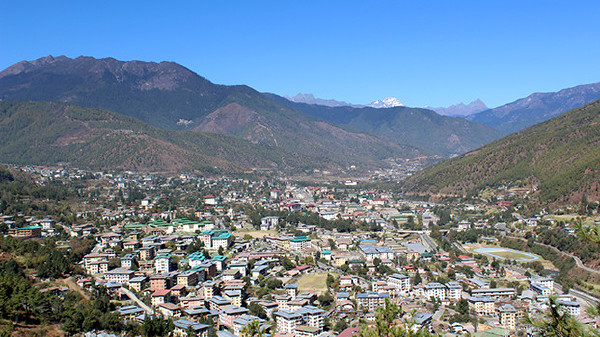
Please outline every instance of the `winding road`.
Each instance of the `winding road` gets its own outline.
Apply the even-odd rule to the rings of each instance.
[[[572,254],[565,252],[562,251],[553,246],[537,242],[535,242],[536,244],[544,246],[552,249],[557,252],[568,256],[572,258],[576,261],[576,265],[580,268],[581,268],[591,273],[595,274],[600,275],[600,271],[588,267],[584,265],[582,261],[576,256]],[[518,237],[511,236],[507,236],[507,237],[520,240],[523,241],[527,241],[526,239]]]

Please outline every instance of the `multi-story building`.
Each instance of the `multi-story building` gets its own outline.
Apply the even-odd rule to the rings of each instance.
[[[150,277],[150,287],[151,291],[168,289],[172,287],[173,282],[172,278],[170,274],[163,274],[159,275],[155,275]]]
[[[498,309],[499,320],[500,324],[503,328],[511,330],[515,330],[516,326],[516,309],[510,304],[505,304]]]
[[[426,298],[429,299],[433,298],[439,300],[446,300],[447,296],[447,290],[446,286],[440,283],[436,282],[430,282],[432,283],[425,284],[424,287],[424,293]]]
[[[293,251],[303,251],[307,250],[311,248],[311,239],[305,236],[298,236],[293,238],[289,239],[290,250]]]
[[[146,247],[142,247],[138,250],[140,257],[140,259],[144,261],[149,261],[153,259],[154,259],[155,254],[155,250],[154,246],[144,246]]]
[[[574,316],[579,316],[581,312],[581,304],[575,301],[570,301],[562,299],[558,299],[560,300],[557,300],[557,304],[559,304],[561,309],[567,312],[569,315]]]
[[[104,273],[108,271],[108,261],[110,257],[108,254],[94,253],[90,253],[83,257],[84,266],[88,274],[93,275],[101,273]]]
[[[198,278],[197,277],[197,272],[193,270],[189,270],[182,272],[177,275],[177,284],[179,285],[183,285],[187,287],[191,286],[195,286],[197,283]]]
[[[171,271],[171,267],[172,259],[171,255],[166,253],[165,253],[157,255],[154,259],[155,268],[155,272],[158,274],[164,273],[168,273]]]
[[[410,292],[411,286],[410,281],[410,277],[402,274],[396,273],[393,274],[388,276],[387,279],[387,284],[388,284],[394,287],[399,292],[402,294],[406,294]]]
[[[461,299],[462,297],[462,286],[457,282],[449,282],[445,284],[445,285],[447,289],[446,296],[447,299],[453,301],[457,301]]]
[[[218,248],[228,249],[232,242],[232,237],[231,233],[225,232],[219,234],[212,237],[211,240],[211,247],[214,249],[220,249]]]
[[[249,310],[243,307],[239,307],[231,305],[222,308],[221,312],[219,314],[219,322],[228,328],[233,329],[233,321],[237,318],[247,314]]]
[[[471,290],[471,296],[484,297],[490,297],[496,300],[506,300],[516,296],[516,292],[515,288],[493,288],[491,289],[475,289]]]
[[[101,261],[97,262],[91,262],[86,264],[86,272],[91,275],[99,274],[103,274],[107,272],[108,270],[108,261]]]
[[[321,331],[323,328],[323,319],[324,311],[313,306],[307,306],[294,311],[289,311],[285,310],[276,312],[277,332],[282,333],[294,333],[295,329],[300,326],[307,326],[315,328]]]
[[[284,288],[286,292],[291,298],[292,300],[296,299],[296,297],[298,294],[298,284],[290,284],[292,283],[284,285]]]
[[[477,315],[484,316],[492,316],[496,313],[495,304],[494,306],[495,300],[490,297],[485,297],[471,296],[469,299],[469,306],[471,310],[476,311]]]
[[[356,295],[356,300],[359,308],[363,309],[367,309],[371,311],[376,309],[376,308],[385,305],[385,299],[389,299],[390,297],[389,293],[364,292],[366,293],[360,293]]]
[[[130,279],[134,277],[134,271],[130,270],[131,269],[119,268],[115,268],[115,269],[108,271],[104,274],[104,278],[109,281],[113,282],[122,283],[128,283]]]
[[[138,276],[140,277],[135,277],[130,279],[128,283],[130,287],[134,290],[138,292],[140,292],[144,289],[145,289],[148,283],[148,278],[145,276]]]
[[[37,238],[41,237],[42,233],[42,226],[30,225],[32,226],[29,226],[18,228],[9,229],[9,235],[16,237],[27,238]]]

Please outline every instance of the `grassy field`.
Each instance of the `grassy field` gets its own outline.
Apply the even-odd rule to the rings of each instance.
[[[316,273],[310,274],[311,273],[304,275],[297,281],[299,290],[302,291],[313,291],[317,292],[322,293],[327,291],[326,278],[327,280],[327,273]],[[337,277],[337,274],[331,273],[332,275]]]

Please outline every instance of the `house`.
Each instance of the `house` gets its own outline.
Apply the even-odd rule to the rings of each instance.
[[[269,230],[279,225],[279,217],[275,216],[267,216],[269,217],[265,217],[261,218],[261,222],[260,227],[261,230]]]
[[[215,196],[211,195],[207,195],[205,196],[204,197],[204,204],[206,205],[215,206],[218,204],[217,199]]]

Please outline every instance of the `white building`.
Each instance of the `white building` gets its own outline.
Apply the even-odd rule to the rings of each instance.
[[[400,293],[406,294],[411,291],[410,277],[402,274],[396,273],[393,274],[388,276],[387,279],[387,283],[392,286],[396,288]]]
[[[158,274],[169,273],[171,270],[171,255],[169,254],[160,254],[154,259],[155,271]]]

